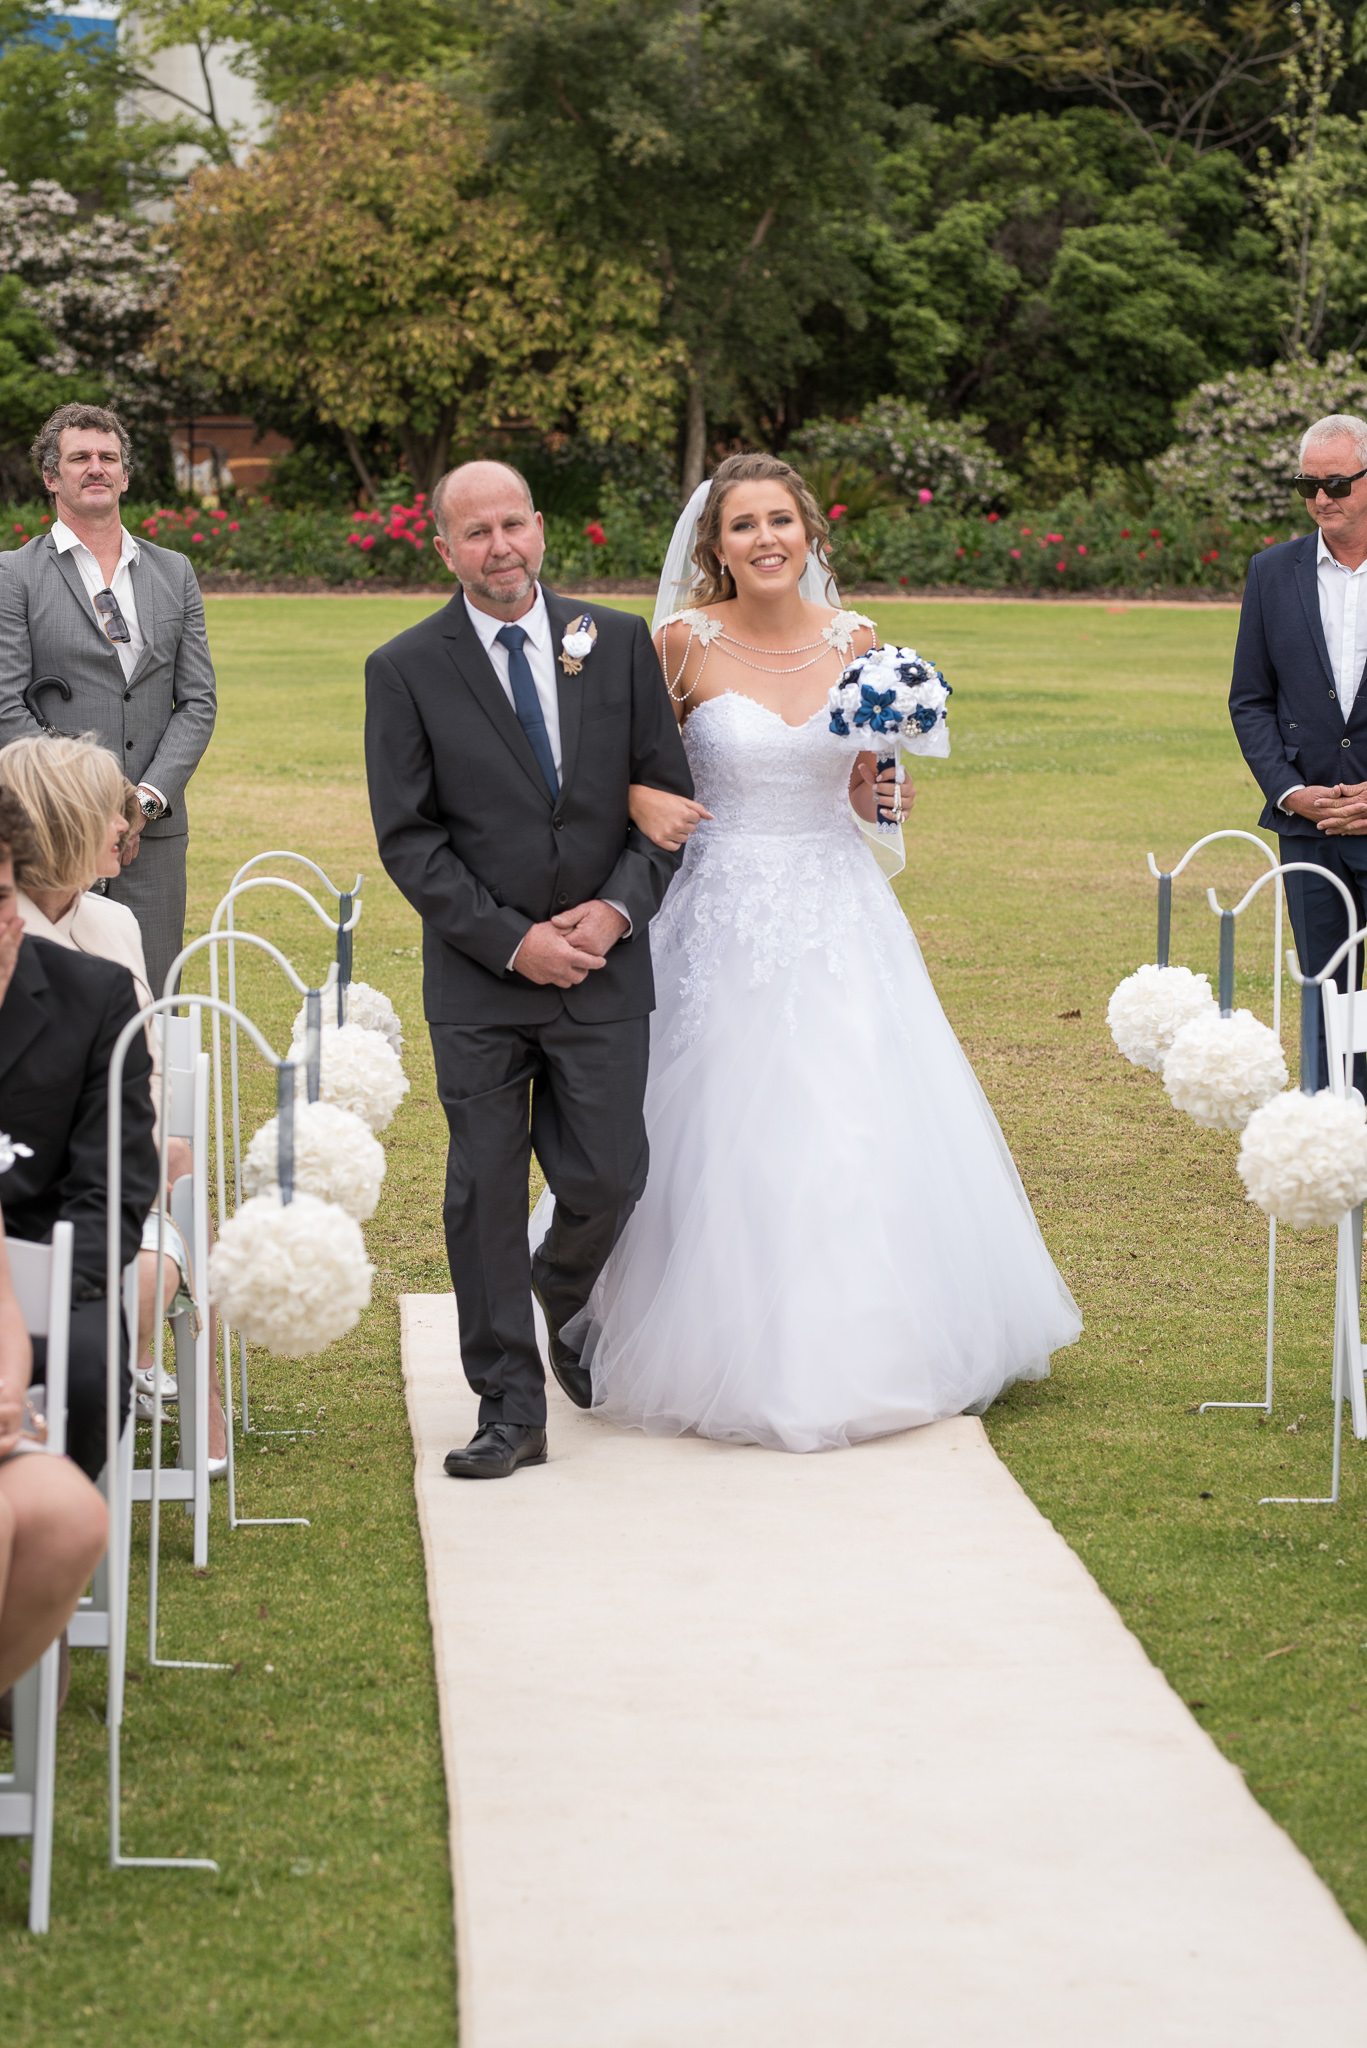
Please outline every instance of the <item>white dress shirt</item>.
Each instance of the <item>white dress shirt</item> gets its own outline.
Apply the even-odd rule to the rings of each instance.
[[[93,605],[94,596],[106,589],[110,590],[128,627],[130,637],[127,642],[111,641],[119,659],[125,681],[130,680],[146,645],[140,628],[130,566],[139,559],[139,542],[120,526],[121,542],[120,558],[112,579],[107,585],[94,554],[58,516],[50,530],[58,554],[70,554],[92,601],[92,611],[103,633],[105,621]],[[138,788],[148,791],[166,808],[165,796],[150,784],[142,783]]]
[[[1318,536],[1316,556],[1317,589],[1321,622],[1340,708],[1345,721],[1350,717],[1367,660],[1367,560],[1351,571],[1333,556],[1321,531]],[[1306,785],[1295,781],[1278,800],[1278,808],[1284,808],[1287,797]]]
[[[538,584],[535,601],[530,610],[513,621],[527,636],[523,649],[530,668],[545,723],[557,779],[562,775],[562,759],[558,687],[552,629],[542,589]],[[509,669],[509,651],[496,637],[508,622],[472,606],[466,596],[466,610],[510,705],[517,712]],[[622,938],[630,938],[633,926],[624,905],[604,898],[624,918],[627,928]],[[507,962],[507,972],[512,970],[521,943]]]
[[[543,592],[538,584],[535,601],[530,611],[513,622],[528,636],[523,649],[531,671],[546,728],[557,778],[561,775],[562,763],[558,689],[551,626]],[[472,606],[465,598],[467,612],[511,707],[516,708],[509,670],[509,651],[496,637],[508,622]]]

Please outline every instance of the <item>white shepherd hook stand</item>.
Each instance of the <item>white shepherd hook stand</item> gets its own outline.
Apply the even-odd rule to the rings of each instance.
[[[122,1028],[110,1060],[107,1126],[106,1343],[106,1462],[110,1529],[121,1528],[125,1505],[122,1496],[123,1475],[118,1458],[122,1361],[121,1208],[123,1075],[128,1046],[150,1017],[193,1004],[240,1023],[277,1073],[280,1149],[279,1176],[283,1203],[291,1199],[293,1170],[292,1135],[296,1077],[295,1063],[279,1059],[250,1019],[214,997],[163,996],[145,1007]],[[110,1620],[107,1724],[109,1730],[110,1868],[184,1868],[218,1872],[218,1863],[206,1858],[124,1856],[121,1847],[121,1737],[125,1684],[129,1554],[120,1543],[111,1543],[108,1555]],[[154,1575],[159,1527],[158,1467],[154,1462],[151,1481],[152,1567]],[[163,1301],[162,1261],[158,1259],[156,1384],[159,1402]],[[180,1668],[228,1670],[231,1666],[156,1659]]]
[[[329,931],[335,932],[336,960],[324,988],[336,987],[337,1023],[346,1022],[346,993],[352,978],[353,933],[363,911],[360,893],[364,878],[359,872],[351,890],[340,890],[319,865],[307,857],[286,849],[258,854],[241,867],[212,915],[210,935],[218,935],[222,924],[227,942],[229,1005],[237,1004],[235,941],[248,939],[235,925],[236,898],[261,888],[282,889],[306,903]],[[293,860],[316,875],[339,903],[335,920],[301,884],[283,877],[252,875],[252,869],[276,860]],[[235,1207],[241,1202],[241,1119],[236,1023],[229,1019],[229,1054]],[[239,1332],[240,1397],[243,1435],[314,1435],[309,1429],[255,1430],[250,1419],[246,1341]],[[221,1047],[216,1018],[213,1043],[213,1073],[221,1214],[223,1180]],[[211,952],[211,992],[218,997],[218,950]],[[225,1324],[225,1373],[230,1370]]]
[[[1288,873],[1307,873],[1332,883],[1344,899],[1349,935],[1325,966],[1314,976],[1302,976],[1293,951],[1286,952],[1286,969],[1301,988],[1301,1091],[1309,1096],[1318,1093],[1319,1027],[1322,988],[1331,983],[1340,964],[1349,959],[1345,1030],[1347,1057],[1330,1057],[1328,1081],[1332,1094],[1342,1097],[1351,1089],[1352,1017],[1357,964],[1356,950],[1362,942],[1351,894],[1340,879],[1316,864],[1291,861],[1260,877],[1232,909],[1223,909],[1213,889],[1207,891],[1209,907],[1221,920],[1221,1010],[1232,1006],[1234,919],[1247,909],[1270,879],[1282,894],[1282,880]],[[1367,1391],[1364,1387],[1360,1308],[1362,1206],[1338,1220],[1333,1358],[1331,1382],[1334,1417],[1331,1486],[1328,1496],[1261,1496],[1259,1504],[1337,1505],[1340,1495],[1343,1399],[1350,1401],[1355,1437],[1367,1439]]]
[[[1147,856],[1149,870],[1159,884],[1157,948],[1157,966],[1169,966],[1172,884],[1198,852],[1218,840],[1239,839],[1256,847],[1269,862],[1269,872],[1259,879],[1258,888],[1280,871],[1276,856],[1266,841],[1249,831],[1230,829],[1210,833],[1193,844],[1169,873],[1159,869],[1151,852]],[[1262,1401],[1214,1401],[1202,1403],[1198,1412],[1219,1408],[1256,1409],[1271,1416],[1273,1403],[1274,1346],[1276,1279],[1276,1218],[1269,1218],[1265,1359],[1265,1393]],[[1276,886],[1272,960],[1273,1006],[1272,1030],[1280,1041],[1283,889]],[[1232,1010],[1232,950],[1230,956],[1230,987],[1228,1003],[1224,990],[1224,930],[1222,926],[1220,1008],[1225,1015]]]

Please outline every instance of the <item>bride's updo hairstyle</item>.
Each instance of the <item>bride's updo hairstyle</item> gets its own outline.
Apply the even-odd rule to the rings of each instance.
[[[727,457],[713,474],[710,489],[698,521],[693,560],[698,572],[690,593],[690,603],[704,605],[735,597],[736,585],[730,572],[721,566],[721,534],[725,502],[732,488],[738,484],[761,481],[778,483],[787,491],[804,526],[808,548],[818,542],[818,554],[823,560],[830,531],[827,519],[798,471],[783,460],[763,452],[746,452]]]

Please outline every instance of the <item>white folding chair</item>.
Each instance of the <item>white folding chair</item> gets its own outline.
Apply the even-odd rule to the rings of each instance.
[[[172,1316],[178,1386],[179,1446],[175,1468],[160,1467],[160,1431],[153,1428],[152,1463],[159,1468],[158,1491],[161,1501],[182,1500],[194,1518],[193,1563],[196,1570],[207,1566],[210,1490],[208,1467],[209,1378],[212,1367],[206,1287],[209,1237],[208,1146],[209,1056],[201,1047],[201,1010],[192,1004],[189,1017],[163,1017],[163,1058],[167,1075],[167,1109],[162,1138],[181,1137],[193,1146],[193,1170],[170,1189],[170,1213],[188,1248],[196,1285],[204,1304],[199,1336],[194,1335],[188,1310]],[[148,1503],[152,1497],[151,1465],[132,1470],[132,1500]]]
[[[0,1776],[0,1834],[30,1839],[29,1931],[41,1935],[49,1930],[55,1803],[55,1774],[60,1648],[60,1639],[49,1646],[36,1664],[14,1684],[12,1699],[13,1771]],[[74,1232],[70,1222],[57,1222],[50,1245],[9,1239],[7,1249],[15,1292],[30,1335],[47,1339],[46,1390],[49,1453],[60,1455],[65,1449],[67,1378]]]
[[[125,1589],[118,1637],[126,1646],[128,1563],[131,1552],[131,1507],[136,1398],[130,1391],[129,1412],[117,1444],[121,1483],[117,1489],[118,1513],[111,1516],[108,1550],[94,1573],[91,1591],[82,1597],[67,1629],[68,1645],[73,1649],[93,1649],[109,1655],[111,1644],[111,1609],[114,1584]],[[138,1273],[136,1258],[122,1273],[122,1305],[130,1359],[136,1356],[138,1317]],[[123,1657],[111,1660],[111,1685],[117,1690],[121,1707],[127,1651]],[[96,1484],[108,1501],[110,1494],[108,1469],[101,1472]],[[114,1572],[115,1553],[123,1562],[123,1570]]]

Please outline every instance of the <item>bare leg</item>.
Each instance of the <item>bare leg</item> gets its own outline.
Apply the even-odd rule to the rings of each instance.
[[[10,1458],[0,1469],[0,1693],[28,1670],[68,1623],[81,1593],[107,1544],[107,1515],[103,1497],[68,1458],[33,1454]]]

